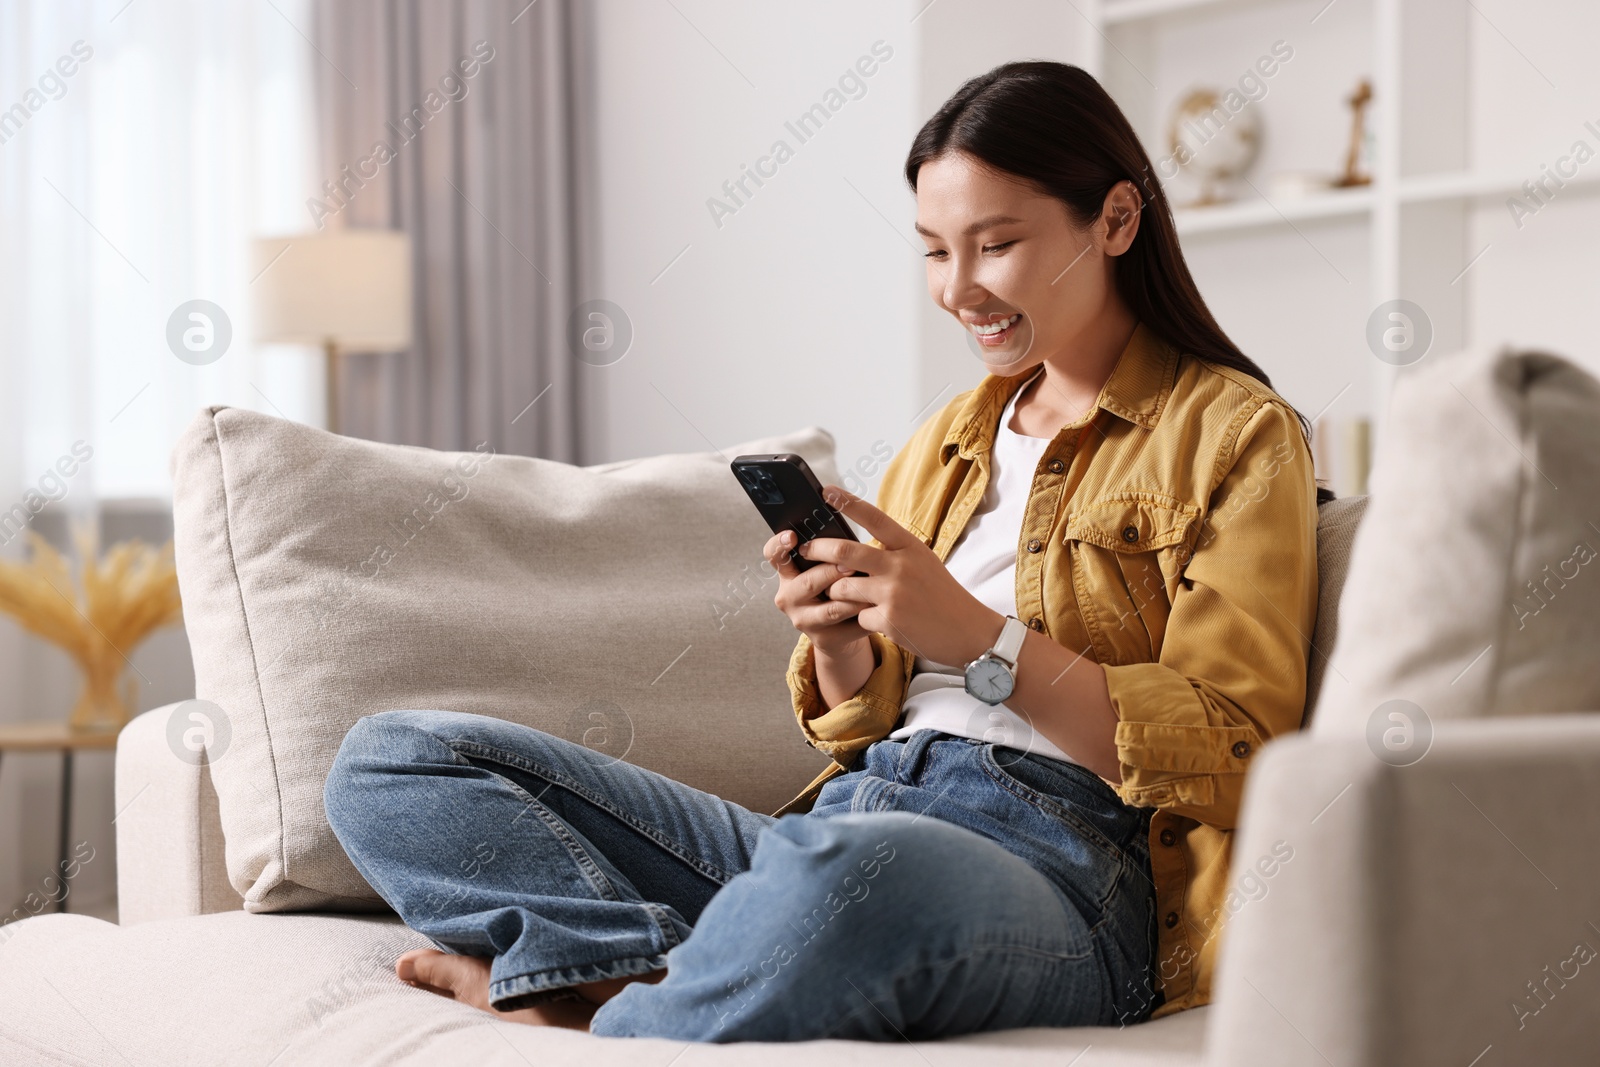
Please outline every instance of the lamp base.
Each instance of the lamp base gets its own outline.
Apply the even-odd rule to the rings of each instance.
[[[325,385],[325,428],[331,433],[340,434],[339,405],[339,398],[336,361],[337,349],[336,342],[331,338],[324,340]]]

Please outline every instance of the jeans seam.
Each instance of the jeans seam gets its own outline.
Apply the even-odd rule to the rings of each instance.
[[[652,973],[665,967],[666,953],[657,953],[652,955],[629,955],[602,962],[538,969],[496,980],[491,983],[490,996],[492,1004],[534,993],[567,988],[592,981],[607,980],[607,977],[591,978],[582,976],[609,969],[616,964],[622,964],[627,968],[621,973],[608,977],[620,977]],[[511,992],[506,987],[532,985],[539,976],[553,976],[553,980],[530,989],[521,989]],[[628,966],[635,961],[643,962],[643,969]],[[661,966],[652,966],[659,960]],[[570,979],[563,983],[561,979]]]
[[[1122,863],[1126,861],[1125,850],[1115,845],[1103,834],[1056,800],[1013,779],[995,766],[992,754],[985,748],[980,764],[984,772],[1002,788],[1028,803],[1059,819],[1086,838],[1089,842],[1115,862]]]
[[[657,929],[664,943],[656,955],[661,955],[682,943],[670,919],[660,905],[647,900],[625,901],[605,873],[576,839],[562,820],[540,801],[515,782],[508,779],[507,784],[518,794],[528,800],[528,805],[566,849],[585,878],[600,896],[611,901],[636,904],[649,916]]]
[[[1022,943],[1001,941],[981,941],[967,947],[962,954],[940,962],[941,965],[962,961],[977,953],[997,950],[1037,956],[1060,961],[1079,961],[1090,958],[1094,955],[1093,947],[1082,953],[1065,953]]]
[[[1158,939],[1152,940],[1151,931],[1154,927],[1157,909],[1153,883],[1146,877],[1145,881],[1150,887],[1142,923],[1144,939],[1149,954],[1135,969],[1141,967],[1147,970],[1159,955]],[[1113,923],[1113,916],[1110,908],[1102,909],[1100,920],[1089,927],[1090,938],[1100,953],[1102,964],[1109,978],[1112,970],[1109,959],[1111,947],[1108,943],[1107,930]],[[1134,875],[1143,875],[1134,862],[1135,857],[1129,856],[1125,860],[1107,896],[1108,901],[1117,894],[1119,887],[1123,887],[1125,881],[1132,881]],[[1112,995],[1112,1008],[1116,1006],[1117,992]]]
[[[565,824],[544,805],[516,783],[508,780],[510,787],[528,801],[528,805],[563,845],[595,891],[607,900],[622,901],[621,897],[604,873],[569,831]]]
[[[655,922],[662,935],[665,944],[664,953],[682,943],[677,935],[676,929],[662,907],[654,902],[642,901],[642,906]]]
[[[675,842],[628,812],[609,803],[607,799],[584,788],[574,780],[550,768],[542,766],[516,753],[474,741],[441,738],[448,747],[462,755],[475,755],[529,772],[545,779],[549,784],[562,787],[622,822],[675,856],[687,865],[724,886],[735,876],[685,851]],[[527,792],[517,787],[526,797]],[[539,803],[530,796],[530,802]]]
[[[608,878],[578,841],[572,835],[564,823],[541,802],[516,783],[508,780],[508,784],[515,792],[528,800],[528,805],[566,849],[586,880],[603,899],[623,903],[635,903],[649,916],[664,943],[657,952],[648,957],[632,956],[626,959],[644,958],[649,959],[663,955],[682,942],[662,907],[650,901],[625,901]],[[503,979],[493,985],[502,986],[509,980]],[[543,990],[528,990],[535,993]]]
[[[870,813],[884,810],[882,802],[884,797],[890,795],[895,785],[888,780],[870,774],[862,776],[851,796],[849,813]]]

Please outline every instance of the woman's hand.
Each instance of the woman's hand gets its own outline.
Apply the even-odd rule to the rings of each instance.
[[[797,539],[795,532],[785,531],[771,537],[763,549],[763,554],[779,575],[779,586],[774,598],[775,604],[789,619],[796,629],[808,636],[818,652],[838,657],[867,644],[867,634],[853,617],[866,605],[839,599],[819,599],[825,591],[832,598],[831,587],[850,570],[830,564],[819,564],[802,571],[796,567],[790,556]]]
[[[971,596],[950,574],[934,551],[874,506],[831,484],[823,492],[828,503],[872,534],[881,547],[840,539],[817,539],[800,548],[800,554],[823,563],[803,573],[827,569],[837,575],[827,583],[831,595],[859,610],[859,628],[883,634],[928,660],[959,669],[994,645],[1003,627],[1004,616]],[[1074,652],[1044,634],[1028,630],[1017,663],[1017,688],[1004,704],[1050,741],[1108,782],[1121,782],[1122,770],[1114,733],[1120,719],[1110,700],[1104,671],[1090,658]],[[872,657],[836,666],[817,654],[817,677],[827,707],[856,692],[871,673]],[[840,567],[859,574],[843,575]]]
[[[867,633],[854,618],[866,605],[839,599],[820,599],[823,593],[829,592],[850,569],[823,562],[800,572],[790,557],[798,536],[793,531],[785,531],[770,538],[763,552],[780,577],[775,602],[795,627],[811,639],[815,673],[823,709],[829,710],[858,693],[877,665]]]
[[[882,548],[836,538],[818,538],[800,547],[801,556],[825,563],[802,573],[807,576],[821,569],[833,572],[826,586],[835,602],[849,605],[840,614],[859,612],[857,630],[879,632],[934,662],[960,668],[990,648],[1001,632],[1005,617],[976,598],[956,581],[933,550],[875,506],[831,484],[824,489],[824,498],[830,505],[868,531]]]

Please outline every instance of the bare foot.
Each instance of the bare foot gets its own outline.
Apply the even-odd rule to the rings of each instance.
[[[433,949],[416,949],[403,954],[396,962],[396,974],[404,983],[472,1006],[506,1020],[533,1025],[557,1026],[586,1031],[597,1008],[634,981],[658,982],[666,976],[666,969],[642,974],[581,984],[572,987],[584,1000],[565,1000],[504,1012],[496,1010],[489,1002],[490,964],[488,959],[446,953]]]
[[[573,987],[584,998],[597,1006],[603,1004],[619,993],[629,984],[640,981],[654,984],[664,979],[667,974],[666,968],[657,971],[579,984]]]
[[[405,983],[472,1006],[504,1020],[539,1026],[556,1026],[586,1031],[597,1006],[586,1001],[566,1000],[504,1012],[495,1010],[489,1002],[490,962],[483,958],[451,954],[432,949],[417,949],[404,954],[396,961],[396,975]]]

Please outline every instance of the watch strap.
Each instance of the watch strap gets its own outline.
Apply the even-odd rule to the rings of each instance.
[[[1014,669],[1018,659],[1028,627],[1014,616],[1007,616],[1000,635],[990,652],[996,658],[1003,660]]]

